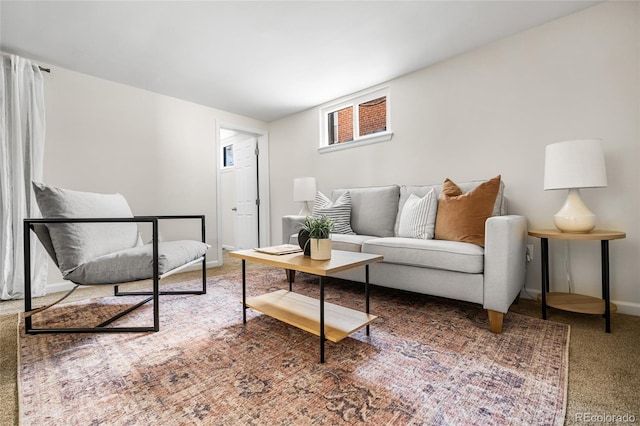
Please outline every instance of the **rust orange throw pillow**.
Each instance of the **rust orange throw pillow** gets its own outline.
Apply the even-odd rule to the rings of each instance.
[[[485,222],[492,214],[494,205],[500,186],[501,175],[482,183],[464,195],[460,189],[454,182],[447,178],[444,183],[439,198],[435,229],[435,239],[466,242],[475,244],[484,247],[485,241]]]

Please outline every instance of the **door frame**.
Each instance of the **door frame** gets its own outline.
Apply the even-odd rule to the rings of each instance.
[[[220,158],[222,146],[220,134],[221,129],[231,130],[235,132],[253,136],[257,139],[259,152],[258,159],[258,195],[260,202],[258,209],[258,226],[260,230],[260,239],[259,243],[261,247],[270,246],[270,224],[269,165],[269,136],[267,130],[249,127],[222,121],[216,121],[216,208],[217,230],[216,246],[219,264],[223,263],[222,245],[221,184],[221,170],[220,166],[221,162]]]

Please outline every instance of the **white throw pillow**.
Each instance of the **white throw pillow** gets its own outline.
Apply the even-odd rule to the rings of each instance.
[[[435,225],[437,209],[437,200],[434,189],[431,189],[425,196],[421,198],[413,194],[409,196],[402,209],[397,236],[401,237],[425,239],[433,239],[435,232]]]
[[[351,197],[348,191],[343,194],[333,203],[330,199],[320,192],[318,191],[315,198],[312,215],[314,217],[326,216],[334,221],[334,228],[333,233],[342,234],[355,234],[350,225],[351,215]]]

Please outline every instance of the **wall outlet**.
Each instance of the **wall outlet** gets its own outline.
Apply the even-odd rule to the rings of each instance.
[[[528,244],[526,247],[526,258],[527,262],[531,262],[533,260],[534,248],[533,244]]]

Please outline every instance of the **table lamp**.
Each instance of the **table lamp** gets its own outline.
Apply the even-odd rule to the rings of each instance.
[[[546,146],[545,157],[544,190],[568,189],[568,196],[563,206],[554,216],[554,224],[560,231],[570,233],[589,233],[595,226],[595,216],[588,208],[580,197],[580,188],[588,188],[607,187],[607,181],[603,148],[601,139],[583,139],[558,142]]]
[[[307,203],[314,200],[316,193],[316,181],[314,177],[300,177],[294,178],[293,197],[294,202],[303,202],[303,206],[298,215],[305,216],[310,216],[312,213]]]

